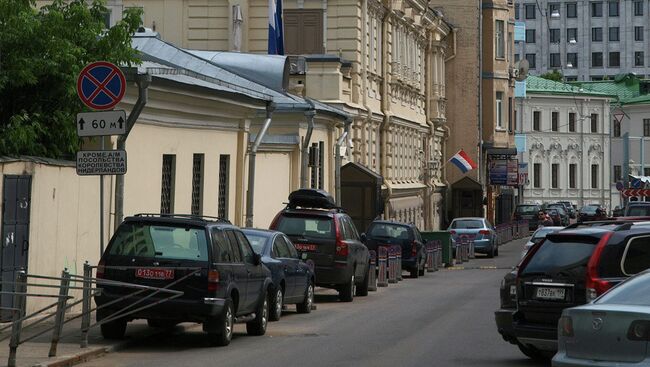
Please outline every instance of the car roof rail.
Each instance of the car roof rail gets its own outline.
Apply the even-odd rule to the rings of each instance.
[[[589,227],[609,225],[620,225],[618,226],[629,224],[634,224],[634,220],[625,221],[627,220],[602,220],[598,221],[590,221],[578,223],[574,223],[570,225],[565,227],[565,229],[574,229],[582,227]]]
[[[192,214],[186,214],[164,213],[139,213],[134,215],[134,217],[152,217],[170,218],[189,219],[219,222],[223,223],[232,224],[229,220],[224,218],[212,216]]]
[[[315,210],[319,210],[325,212],[344,213],[348,213],[341,207],[329,208],[313,207],[307,206],[291,205],[287,203],[284,204],[286,204],[286,208],[284,209],[293,210],[298,209]]]

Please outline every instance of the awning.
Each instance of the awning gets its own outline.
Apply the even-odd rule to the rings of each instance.
[[[485,151],[488,156],[493,155],[501,155],[512,156],[517,155],[517,149],[515,148],[489,148]]]

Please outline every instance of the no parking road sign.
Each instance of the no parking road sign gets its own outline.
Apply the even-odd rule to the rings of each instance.
[[[98,61],[88,65],[80,72],[77,82],[77,92],[82,102],[91,109],[98,110],[107,110],[112,108],[121,101],[125,93],[126,81],[124,75],[118,67],[111,63],[103,61]]]

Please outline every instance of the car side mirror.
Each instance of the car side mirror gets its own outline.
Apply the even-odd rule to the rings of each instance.
[[[255,266],[257,266],[261,265],[262,261],[261,260],[261,255],[256,253],[254,253],[253,256],[253,262]]]
[[[367,235],[364,233],[363,232],[360,236],[360,238],[362,242],[366,242],[367,238]]]

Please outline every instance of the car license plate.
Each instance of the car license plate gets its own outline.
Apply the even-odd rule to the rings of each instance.
[[[563,300],[565,297],[565,288],[556,288],[542,287],[538,287],[536,293],[536,298],[542,299],[557,300]]]
[[[296,250],[301,251],[315,252],[317,250],[317,246],[314,244],[294,244]]]
[[[511,285],[510,288],[510,295],[512,296],[516,296],[516,285]]]
[[[163,280],[174,279],[174,269],[159,269],[143,268],[139,268],[135,270],[135,277],[138,278],[159,280]]]

